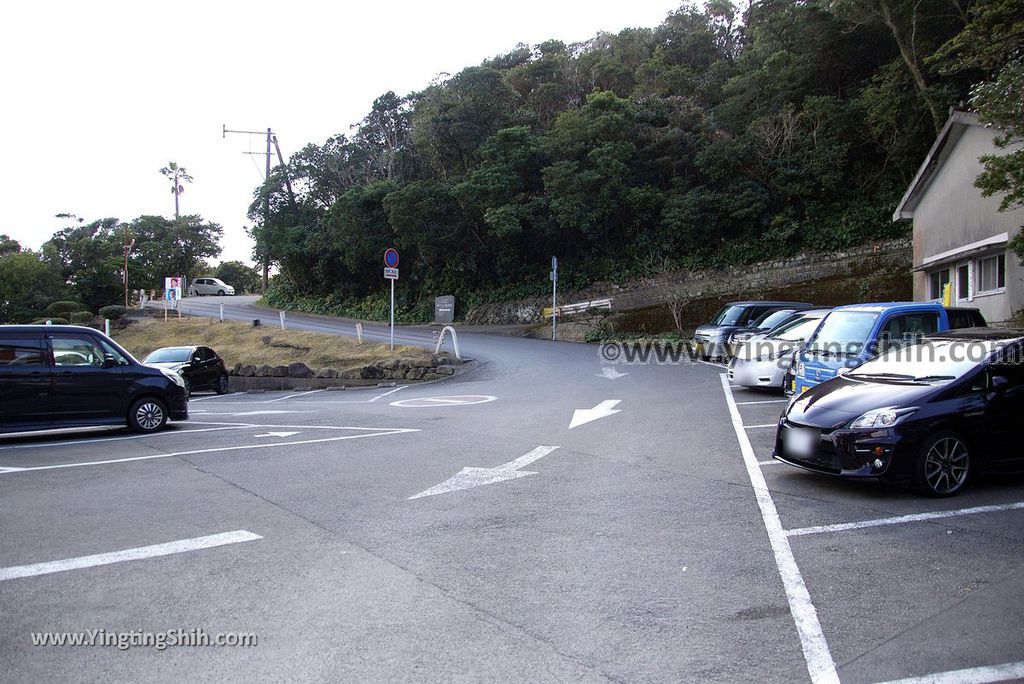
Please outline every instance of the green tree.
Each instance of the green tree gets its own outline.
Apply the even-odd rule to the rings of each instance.
[[[255,293],[260,291],[261,285],[261,275],[256,269],[239,261],[228,261],[219,263],[215,271],[215,277],[234,287],[237,294]]]
[[[916,91],[930,114],[935,131],[940,131],[947,117],[943,106],[945,98],[934,88],[926,71],[925,58],[963,26],[964,9],[968,0],[826,0],[828,7],[838,15],[856,23],[877,23],[885,27],[890,33],[903,63],[910,74]],[[955,10],[950,17],[950,9]]]
[[[224,230],[217,224],[204,221],[200,216],[188,215],[176,220],[170,220],[160,216],[141,216],[127,224],[127,235],[136,240],[136,245],[129,263],[131,286],[152,289],[162,288],[165,277],[181,275],[190,283],[207,260],[220,254],[220,239]]]
[[[19,242],[11,238],[5,234],[0,234],[0,256],[17,253],[21,251],[21,246]]]
[[[47,305],[63,295],[63,283],[59,271],[50,263],[42,259],[39,254],[31,251],[20,251],[0,254],[0,323],[23,323],[32,321],[42,315]]]

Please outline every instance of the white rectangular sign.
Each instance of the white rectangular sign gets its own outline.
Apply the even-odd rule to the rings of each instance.
[[[165,277],[165,299],[168,301],[177,301],[182,298],[183,282],[183,278],[178,276],[173,277]]]
[[[399,279],[399,268],[392,268],[384,267],[384,279],[395,280]]]

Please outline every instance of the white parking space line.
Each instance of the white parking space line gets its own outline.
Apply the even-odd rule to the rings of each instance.
[[[405,389],[410,386],[406,385],[404,386],[400,386],[376,396],[370,399],[367,403],[371,403],[375,402],[380,399],[398,392]]]
[[[911,523],[949,518],[969,515],[991,513],[1012,510],[1024,509],[1024,501],[1010,504],[992,505],[945,511],[939,511],[846,523],[799,528],[786,531],[786,536],[803,536],[831,532],[840,532],[875,527]]]
[[[1024,678],[1024,662],[1016,662],[998,665],[978,667],[889,681],[882,684],[978,684],[1007,681],[1017,679]]]
[[[325,391],[322,389],[318,389],[316,390],[307,391],[303,392],[299,392],[274,399],[265,401],[260,403],[272,403],[279,402],[298,397],[305,396]]]
[[[737,406],[744,405],[768,404],[777,403],[787,403],[790,399],[777,399],[773,400],[756,400],[748,401],[734,402]]]
[[[762,466],[769,465],[773,465],[781,463],[781,462],[773,459],[769,459],[771,460],[758,461],[758,465]]]
[[[238,392],[232,392],[221,395],[217,395],[195,398],[189,398],[190,403],[201,401],[206,401],[216,399],[224,399],[228,397],[236,396],[242,393]]]
[[[132,548],[111,552],[33,564],[0,568],[0,581],[16,579],[130,561],[176,554],[261,539],[263,536],[244,530],[228,532],[141,547]]]
[[[220,425],[225,427],[191,429],[187,428],[172,430],[165,430],[156,433],[91,439],[86,438],[69,441],[59,441],[28,444],[20,444],[0,446],[0,451],[8,450],[42,448],[70,446],[108,442],[134,440],[146,438],[151,438],[171,436],[178,436],[191,433],[202,433],[219,431],[243,429],[253,425],[242,423],[235,423],[213,422],[203,423],[195,421],[199,424]]]
[[[315,426],[316,430],[338,430],[365,431],[360,434],[285,442],[264,443],[210,448],[116,459],[56,464],[43,466],[3,467],[0,471],[0,475],[6,475],[36,471],[54,470],[153,460],[250,449],[261,449],[331,442],[371,437],[418,432],[420,429],[347,427],[341,426]],[[260,429],[277,428],[306,430],[315,429],[310,426],[272,425],[253,425],[249,427]]]
[[[719,369],[725,369],[727,366],[723,364],[707,361],[700,359],[695,359],[696,362]]]
[[[776,423],[769,424],[747,425],[744,426],[745,429],[775,428],[779,425]]]
[[[820,624],[817,613],[801,574],[771,495],[748,437],[745,431],[740,413],[729,386],[727,375],[723,373],[720,377],[731,419],[747,471],[764,523],[798,634],[810,677],[815,684],[828,682],[838,684],[839,680],[834,662]]]

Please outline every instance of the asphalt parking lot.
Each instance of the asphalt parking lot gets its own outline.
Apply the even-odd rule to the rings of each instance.
[[[12,680],[121,678],[144,679],[462,679],[878,682],[932,676],[928,681],[995,681],[1024,676],[1023,480],[980,480],[958,497],[935,501],[879,484],[837,482],[768,460],[782,397],[730,387],[717,366],[619,366],[609,375],[594,347],[505,339],[478,348],[484,362],[471,374],[422,386],[359,390],[194,396],[191,420],[158,435],[139,437],[117,429],[0,437],[0,606],[0,656]],[[182,629],[259,635],[258,646],[233,648],[32,646],[31,633],[99,630],[114,632]]]
[[[1007,598],[1024,596],[1020,565],[1024,532],[1024,498],[1019,477],[1000,481],[983,478],[957,498],[933,500],[918,497],[906,490],[871,482],[841,481],[801,471],[771,459],[777,419],[786,399],[724,384],[733,401],[740,442],[746,437],[779,519],[778,531],[788,544],[798,575],[783,580],[806,591],[806,602],[796,604],[810,624],[801,635],[811,670],[827,671],[830,657],[844,681],[883,681],[906,678],[908,673],[949,677],[935,681],[999,681],[1024,677],[1024,664],[1003,662],[1024,652],[1020,627],[1024,622],[1024,604]],[[976,663],[1000,664],[1003,668],[969,667]]]

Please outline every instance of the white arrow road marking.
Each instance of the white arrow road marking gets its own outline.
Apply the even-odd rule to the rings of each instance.
[[[595,420],[613,415],[621,411],[613,408],[621,402],[620,400],[604,400],[592,409],[579,409],[575,410],[571,421],[569,427],[571,429]]]
[[[603,367],[601,375],[600,373],[597,377],[602,377],[610,380],[614,380],[625,376],[630,373],[623,373],[618,371],[614,368],[608,367]]]
[[[15,579],[148,558],[163,556],[261,539],[260,535],[244,530],[235,531],[123,550],[93,555],[5,568],[0,568],[0,581]]]
[[[300,433],[298,432],[269,432],[265,434],[255,435],[256,438],[263,437],[289,437]]]
[[[528,453],[514,460],[494,468],[465,467],[454,476],[442,483],[410,497],[409,500],[451,492],[499,482],[536,474],[536,472],[519,470],[559,448],[558,446],[539,446]]]

